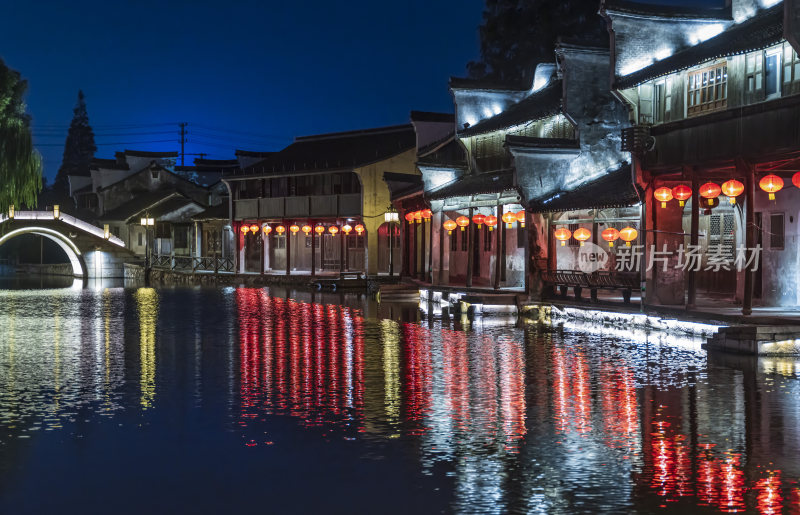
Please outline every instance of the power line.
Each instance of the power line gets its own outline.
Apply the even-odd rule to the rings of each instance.
[[[95,143],[95,145],[100,146],[112,146],[116,145],[119,146],[134,145],[154,143],[158,143],[171,142],[175,143],[178,140],[170,139],[160,140],[138,141],[121,142],[105,143]],[[60,143],[41,143],[33,145],[36,147],[51,146],[59,146],[63,147],[64,144]]]

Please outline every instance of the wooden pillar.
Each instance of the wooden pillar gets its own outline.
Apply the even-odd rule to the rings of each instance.
[[[695,170],[687,166],[686,171],[691,175],[691,181],[692,195],[691,200],[692,204],[691,209],[690,246],[698,246],[699,236],[699,209],[700,201],[699,190],[700,182]],[[688,289],[686,309],[691,310],[696,309],[696,273],[693,269],[689,269],[688,274],[687,290]]]
[[[313,222],[309,222],[313,230],[310,232],[311,242],[311,275],[312,277],[316,275],[316,235],[315,226]]]
[[[496,257],[495,264],[494,285],[495,290],[500,288],[501,274],[501,262],[503,258],[503,254],[501,250],[501,246],[502,242],[501,237],[501,226],[503,223],[501,219],[502,218],[503,210],[502,206],[498,205],[495,211],[498,223],[496,234]]]
[[[349,271],[349,252],[350,244],[349,246],[350,240],[349,241],[350,236],[349,234],[344,236],[343,235],[344,244],[343,242],[344,248],[345,271]]]
[[[755,185],[754,168],[741,158],[736,158],[736,165],[737,174],[745,176],[745,244],[748,263],[756,244],[755,215],[754,211]],[[742,314],[746,316],[752,314],[753,284],[754,274],[748,266],[744,271],[744,291],[742,309]]]
[[[260,230],[259,239],[261,239],[260,248],[260,274],[263,275],[265,271],[265,257],[266,245],[265,247],[266,240],[266,236],[263,232],[263,230]]]
[[[507,228],[506,223],[502,222],[502,217],[498,218],[498,223],[501,227],[500,239],[501,241],[500,248],[501,246],[501,258],[500,262],[501,268],[501,272],[500,277],[501,281],[506,281],[507,257]],[[503,214],[501,210],[501,215]]]
[[[444,211],[439,211],[439,217],[437,230],[439,237],[439,269],[436,284],[440,284],[443,282],[444,260],[444,231],[443,224],[445,220],[445,215]],[[448,251],[449,253],[449,246]]]
[[[425,282],[426,278],[426,262],[427,264],[426,255],[426,226],[430,223],[423,220],[421,224],[419,224],[421,229],[420,240],[420,262],[419,279]]]
[[[411,254],[410,235],[410,231],[409,224],[405,221],[400,221],[403,225],[403,237],[404,241],[403,256],[402,270],[401,274],[405,276],[411,276]]]
[[[473,231],[469,229],[466,233],[467,239],[467,263],[466,282],[465,280],[466,287],[472,287],[472,278],[474,263],[473,247],[474,243],[473,238]],[[469,209],[468,216],[470,221],[470,225],[472,224],[473,212],[474,208],[470,207]]]
[[[324,273],[324,264],[325,242],[325,232],[320,233],[320,271]]]
[[[340,253],[339,257],[340,265],[340,274],[345,271],[345,235],[343,231],[339,231],[340,241]]]
[[[286,238],[285,244],[286,254],[286,274],[288,277],[291,273],[291,244],[292,242],[291,237],[291,233],[285,223],[283,223],[286,230],[283,237]]]

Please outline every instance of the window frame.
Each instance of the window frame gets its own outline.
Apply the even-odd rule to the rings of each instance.
[[[687,117],[697,116],[706,113],[720,111],[727,108],[728,92],[728,63],[726,59],[701,68],[687,72],[687,95],[686,99]]]

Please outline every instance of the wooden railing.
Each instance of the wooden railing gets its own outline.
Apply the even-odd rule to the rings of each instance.
[[[154,268],[190,272],[234,273],[235,269],[233,259],[214,256],[209,257],[207,256],[196,257],[192,256],[177,256],[152,254],[151,265]]]

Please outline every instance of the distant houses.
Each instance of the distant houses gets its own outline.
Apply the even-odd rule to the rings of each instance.
[[[747,314],[753,305],[796,306],[800,303],[800,279],[797,268],[800,185],[800,67],[798,35],[799,4],[772,0],[735,0],[725,8],[665,7],[606,0],[598,7],[609,28],[609,41],[560,41],[551,60],[537,64],[531,84],[499,84],[484,80],[450,78],[455,114],[413,111],[404,125],[298,137],[286,148],[265,152],[238,151],[232,160],[198,160],[190,167],[175,166],[176,153],[119,152],[113,160],[96,159],[89,177],[70,177],[74,202],[143,256],[147,249],[171,267],[265,275],[363,274],[369,276],[397,275],[430,288],[511,292],[534,300],[565,296],[625,302],[640,294],[644,304],[693,307],[705,303],[740,307]],[[141,218],[154,218],[154,226],[141,225]]]

